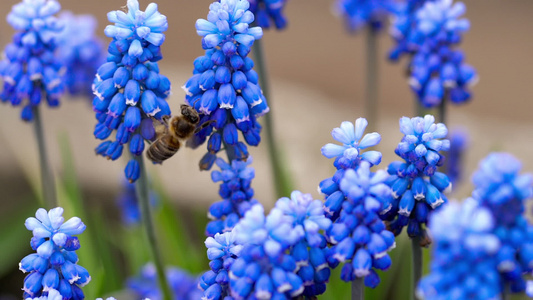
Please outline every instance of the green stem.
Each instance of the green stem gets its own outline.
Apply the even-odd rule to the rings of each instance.
[[[138,156],[134,155],[134,159],[139,163],[140,171],[140,176],[136,182],[136,194],[139,204],[142,219],[146,236],[148,240],[148,244],[156,268],[159,284],[163,295],[163,299],[168,300],[173,299],[166,277],[164,267],[159,249],[156,238],[154,224],[152,216],[149,196],[148,183],[143,157],[142,155]]]
[[[45,203],[48,208],[53,208],[57,206],[57,200],[55,188],[55,183],[53,175],[50,167],[47,153],[46,148],[43,127],[40,112],[39,105],[34,105],[36,106],[32,106],[32,110],[34,118],[33,122],[34,124],[34,129],[37,141],[39,154],[40,170],[43,197]]]
[[[377,126],[378,90],[378,65],[377,61],[378,53],[378,47],[377,43],[378,31],[371,26],[368,26],[367,34],[366,51],[366,95],[365,116],[369,123],[368,127],[370,132],[375,130]]]
[[[352,281],[351,300],[363,300],[364,298],[364,291],[363,278],[356,278],[356,279]]]
[[[416,293],[416,287],[422,276],[422,269],[423,265],[422,258],[422,250],[420,244],[420,237],[418,236],[411,239],[412,245],[412,299],[417,300]]]
[[[256,40],[252,46],[255,59],[255,64],[259,79],[259,83],[263,93],[269,104],[270,112],[263,117],[264,121],[264,129],[267,142],[270,163],[272,168],[273,181],[275,186],[276,196],[278,197],[288,196],[292,190],[292,182],[287,171],[283,166],[287,164],[283,163],[282,157],[275,140],[272,118],[273,108],[273,102],[270,96],[270,91],[269,82],[267,74],[267,69],[265,61],[265,57],[261,40]]]
[[[438,122],[446,124],[446,96],[441,102],[438,108]]]

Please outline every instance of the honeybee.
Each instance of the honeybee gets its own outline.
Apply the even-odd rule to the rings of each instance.
[[[149,147],[146,153],[147,158],[156,163],[161,163],[175,154],[179,149],[182,143],[191,137],[196,132],[208,125],[209,122],[204,123],[199,128],[198,124],[200,120],[200,117],[197,111],[192,107],[183,103],[180,108],[181,110],[181,115],[172,117],[167,116],[163,117],[163,124],[155,128],[157,134],[157,138]]]

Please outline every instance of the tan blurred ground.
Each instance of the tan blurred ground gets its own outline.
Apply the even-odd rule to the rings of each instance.
[[[296,177],[296,188],[316,195],[317,182],[333,174],[332,162],[320,156],[320,146],[332,141],[330,131],[344,120],[353,120],[361,116],[364,91],[364,34],[348,35],[340,22],[331,12],[333,1],[313,0],[290,0],[286,12],[290,25],[285,32],[267,32],[264,37],[273,93],[271,104],[277,133],[285,151],[289,169]],[[530,115],[533,108],[530,89],[533,84],[531,73],[533,66],[533,0],[474,0],[465,1],[472,26],[471,31],[465,35],[462,47],[467,55],[467,62],[476,67],[482,80],[474,88],[474,98],[471,104],[449,109],[449,128],[464,126],[471,134],[471,146],[467,163],[468,173],[475,168],[478,160],[492,150],[502,150],[512,152],[523,161],[526,170],[533,171],[532,144],[533,122]],[[58,133],[67,131],[73,144],[75,160],[83,185],[115,190],[125,162],[110,162],[93,154],[93,149],[98,143],[92,136],[94,117],[90,107],[81,101],[73,102],[64,101],[60,109],[45,112],[46,132],[56,171],[60,173],[57,139]],[[202,0],[186,1],[158,0],[160,11],[169,17],[169,28],[163,50],[162,72],[171,78],[173,85],[172,107],[177,107],[183,100],[184,94],[179,87],[186,81],[192,70],[192,59],[202,54],[201,41],[195,32],[194,23],[196,19],[206,17],[210,1]],[[383,166],[396,158],[392,151],[401,137],[397,125],[398,119],[403,115],[412,116],[413,98],[403,75],[404,61],[396,65],[390,64],[385,57],[392,40],[384,33],[380,38],[380,60],[381,87],[379,97],[380,112],[378,126],[383,138],[380,149],[384,154]],[[198,172],[197,163],[203,152],[183,149],[175,158],[154,169],[176,201],[180,199],[196,199],[205,205],[217,199],[217,185],[210,182],[209,172]],[[0,108],[0,170],[17,174],[21,167],[36,175],[38,171],[32,128],[18,121],[19,111],[3,104]],[[75,0],[63,0],[61,5],[77,14],[90,13],[98,16],[100,21],[99,32],[107,25],[106,13],[124,6],[126,1],[106,0],[79,1]],[[253,184],[258,200],[267,203],[274,201],[264,143],[257,149],[251,149],[256,170],[256,179]],[[0,31],[0,46],[4,47],[12,33],[10,29]],[[0,12],[7,13],[16,0],[1,0]],[[150,2],[141,0],[142,10]],[[468,195],[467,187],[458,194]],[[4,20],[2,28],[8,27]],[[0,182],[0,191],[5,183]]]

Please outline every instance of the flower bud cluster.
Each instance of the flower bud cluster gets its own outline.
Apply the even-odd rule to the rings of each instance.
[[[344,17],[347,28],[353,32],[359,31],[367,25],[371,27],[374,30],[378,30],[382,28],[389,15],[395,8],[396,2],[392,0],[382,0],[378,1],[372,0],[337,0],[336,5],[336,9],[340,15]]]
[[[31,217],[26,220],[25,225],[27,229],[33,232],[33,236],[30,247],[38,253],[31,254],[23,258],[19,265],[21,271],[30,273],[25,277],[23,288],[25,298],[34,298],[44,296],[49,296],[44,299],[53,299],[57,291],[63,299],[84,299],[84,294],[81,288],[92,280],[87,270],[77,264],[78,258],[75,252],[80,248],[79,239],[74,236],[80,234],[87,228],[79,218],[74,217],[64,222],[63,213],[63,208],[58,207],[47,211],[41,208],[37,210],[35,218]]]
[[[21,118],[26,121],[33,121],[33,107],[38,106],[44,98],[50,107],[58,107],[59,99],[65,89],[61,76],[63,65],[61,61],[57,60],[54,54],[56,47],[56,36],[63,28],[63,24],[54,16],[62,8],[56,0],[26,0],[13,6],[7,17],[7,21],[16,31],[11,43],[7,45],[4,51],[4,58],[0,63],[0,76],[4,82],[0,97],[2,102],[9,102],[14,106],[23,106]]]
[[[405,161],[393,161],[388,168],[388,172],[391,176],[387,180],[387,184],[391,187],[393,196],[392,207],[382,218],[388,222],[388,228],[397,236],[406,225],[410,237],[422,236],[422,245],[427,246],[430,241],[423,226],[427,223],[428,214],[448,200],[443,194],[451,191],[451,182],[446,174],[436,171],[444,162],[444,157],[439,151],[448,151],[451,143],[445,138],[448,132],[447,127],[442,123],[435,124],[435,120],[433,116],[427,114],[424,118],[420,117],[409,118],[404,116],[400,120],[400,130],[404,136],[394,152]]]
[[[114,11],[108,13],[108,20],[116,25],[108,25],[105,30],[105,35],[113,39],[108,48],[107,62],[100,66],[96,74],[93,87],[94,98],[93,103],[93,109],[96,113],[97,124],[94,131],[95,137],[104,141],[96,149],[96,153],[114,161],[121,156],[125,144],[133,156],[142,155],[146,141],[154,141],[156,137],[154,122],[162,122],[162,117],[171,115],[170,109],[166,99],[170,92],[170,82],[167,77],[160,74],[157,62],[162,58],[160,48],[165,38],[163,32],[167,30],[168,25],[166,17],[158,12],[157,4],[153,3],[149,4],[144,12],[139,10],[139,4],[137,0],[128,0],[127,4],[128,12]],[[140,165],[135,159],[131,159],[125,169],[126,178],[132,182],[136,181],[140,174]],[[114,140],[107,140],[113,132],[116,132]]]
[[[195,134],[193,138],[188,141],[188,146],[195,148],[205,142],[209,136],[208,151],[199,164],[202,170],[210,170],[216,158],[216,154],[223,148],[231,154],[232,158],[244,160],[249,156],[246,144],[254,146],[259,144],[261,127],[257,121],[257,117],[264,115],[269,109],[265,98],[259,86],[257,73],[253,69],[254,64],[251,58],[247,57],[255,40],[261,38],[263,33],[260,27],[248,27],[254,20],[254,14],[248,10],[250,5],[247,0],[223,0],[211,4],[207,20],[199,19],[196,23],[197,34],[202,36],[202,46],[206,50],[205,55],[197,58],[194,62],[193,76],[182,86],[186,93],[186,102],[193,107],[201,114],[200,125],[209,122],[207,126]],[[239,136],[240,130],[246,143],[241,142]]]
[[[267,29],[271,27],[271,23],[278,29],[284,29],[287,25],[287,21],[283,13],[283,10],[288,0],[248,0],[250,4],[249,10],[254,14],[257,25],[264,29]]]

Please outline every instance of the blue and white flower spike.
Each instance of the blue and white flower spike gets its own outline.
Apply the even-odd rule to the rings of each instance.
[[[386,229],[385,225],[378,215],[390,209],[391,190],[385,183],[388,175],[383,169],[374,174],[370,170],[370,163],[363,161],[357,169],[347,169],[340,181],[340,188],[342,193],[346,198],[342,205],[339,216],[327,232],[328,241],[333,244],[328,254],[328,262],[331,267],[336,267],[340,262],[344,263],[341,274],[341,279],[348,282],[364,277],[366,285],[373,288],[380,283],[379,277],[374,269],[386,270],[391,266],[391,260],[387,252],[395,247],[394,235]]]
[[[286,28],[287,22],[285,15],[283,13],[284,8],[288,0],[248,0],[250,4],[249,10],[254,14],[257,25],[264,29],[269,29],[272,24],[279,30]]]
[[[149,4],[144,12],[139,10],[139,4],[137,0],[128,0],[127,4],[128,12],[114,11],[108,13],[108,20],[116,24],[106,26],[105,34],[113,39],[108,48],[107,62],[100,66],[96,74],[93,87],[94,98],[93,103],[93,109],[96,113],[97,124],[94,131],[95,137],[104,141],[96,149],[96,153],[114,161],[121,156],[125,145],[132,155],[138,156],[142,155],[146,141],[154,141],[156,136],[152,117],[161,123],[163,116],[171,115],[170,109],[166,99],[170,93],[170,82],[167,77],[160,74],[157,62],[162,58],[160,47],[165,39],[164,33],[168,27],[166,17],[158,12],[157,4],[153,3]],[[132,183],[140,177],[140,165],[133,157],[128,163],[125,169],[125,176]],[[107,140],[113,132],[117,132],[114,140]]]
[[[504,282],[509,286],[511,292],[524,292],[527,286],[524,274],[533,272],[533,226],[529,223],[524,214],[527,200],[532,199],[533,179],[532,174],[519,174],[522,164],[514,157],[507,153],[492,153],[480,162],[478,170],[473,175],[472,179],[475,188],[473,196],[480,204],[492,213],[495,224],[494,232],[500,240],[502,247],[498,254],[498,269]]]
[[[473,199],[468,197],[463,203],[451,202],[440,210],[431,215],[429,225],[434,244],[429,274],[421,279],[418,285],[417,292],[418,297],[429,300],[438,299],[500,299],[503,283],[498,273],[498,252],[501,248],[500,240],[495,232],[496,224],[491,211]]]
[[[445,138],[448,131],[443,123],[436,124],[433,116],[427,114],[424,118],[420,117],[408,118],[403,116],[400,120],[400,130],[404,136],[394,152],[405,161],[393,161],[388,168],[388,172],[391,176],[387,180],[387,184],[391,187],[393,198],[391,210],[381,216],[388,224],[388,228],[397,236],[406,225],[410,237],[422,236],[421,242],[423,246],[429,245],[430,241],[429,237],[422,226],[427,223],[428,213],[448,201],[444,194],[451,191],[451,183],[447,175],[437,171],[437,167],[441,166],[446,158],[439,151],[448,151],[451,143]]]
[[[246,0],[223,0],[211,4],[207,20],[199,19],[196,23],[197,34],[202,36],[202,46],[206,50],[205,55],[197,58],[194,62],[193,76],[182,86],[186,93],[186,102],[193,107],[201,114],[200,125],[210,122],[208,126],[196,133],[193,138],[188,140],[187,145],[194,148],[202,144],[209,138],[208,151],[200,162],[200,169],[209,170],[214,163],[217,153],[222,149],[222,144],[232,160],[236,159],[245,160],[248,156],[247,144],[253,146],[257,146],[261,139],[260,135],[261,127],[256,118],[265,114],[269,111],[266,100],[259,86],[257,73],[253,70],[254,62],[247,56],[254,41],[261,38],[263,34],[261,27],[249,27],[254,20],[254,14],[248,10],[250,3]],[[240,141],[238,131],[242,132],[246,144]]]
[[[58,107],[59,99],[64,90],[64,84],[61,78],[62,63],[55,59],[54,52],[56,48],[55,38],[63,28],[63,24],[54,16],[62,8],[56,0],[25,0],[13,6],[7,17],[7,21],[16,31],[11,44],[7,45],[4,51],[4,58],[0,63],[0,75],[4,82],[0,97],[1,102],[9,102],[14,106],[24,106],[20,117],[26,121],[33,121],[33,115],[32,108],[39,105],[44,98],[50,107]]]
[[[381,29],[388,18],[390,13],[395,9],[396,2],[392,0],[381,0],[377,1],[373,0],[337,0],[335,8],[339,15],[341,15],[344,19],[348,30],[355,32],[359,31],[367,25],[376,30]]]
[[[64,222],[63,213],[63,208],[59,207],[47,211],[41,208],[37,210],[35,218],[31,217],[26,220],[25,227],[34,233],[30,245],[37,253],[31,254],[23,258],[19,264],[19,269],[25,273],[29,272],[24,281],[24,298],[33,298],[42,296],[54,289],[60,293],[63,299],[83,299],[84,295],[81,287],[85,286],[91,279],[87,270],[77,264],[78,258],[75,252],[80,248],[79,239],[75,236],[80,234],[87,228],[79,218],[74,217]]]
[[[59,19],[65,24],[68,24],[57,37],[57,43],[56,57],[63,62],[66,69],[64,73],[63,78],[68,91],[72,95],[91,96],[94,77],[98,69],[105,61],[103,42],[95,33],[97,26],[97,21],[95,17],[91,15],[75,15],[69,11],[64,11],[59,15]]]

